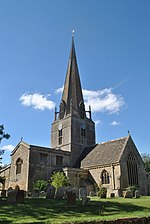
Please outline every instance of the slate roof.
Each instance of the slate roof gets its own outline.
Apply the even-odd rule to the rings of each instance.
[[[127,141],[129,137],[128,135],[127,137],[125,137],[118,139],[106,142],[96,145],[94,149],[88,153],[84,159],[83,159],[81,163],[81,167],[85,168],[88,167],[92,167],[96,166],[101,165],[111,164],[119,162],[121,156]]]

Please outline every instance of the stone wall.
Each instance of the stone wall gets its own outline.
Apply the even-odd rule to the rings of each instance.
[[[111,193],[115,193],[116,196],[118,196],[118,191],[120,188],[120,165],[118,164],[115,165],[105,166],[94,167],[89,169],[89,171],[91,175],[95,181],[98,186],[105,187],[107,188],[107,195],[109,198]],[[101,174],[103,170],[105,170],[109,173],[110,179],[110,184],[102,184],[101,179]]]
[[[28,183],[29,165],[29,159],[30,149],[29,145],[23,142],[20,142],[16,147],[12,153],[11,160],[10,174],[9,187],[12,187],[13,189],[17,186],[19,186],[21,190],[27,191],[28,189]],[[16,171],[16,163],[17,159],[21,159],[22,160],[21,169],[21,173],[17,174]]]

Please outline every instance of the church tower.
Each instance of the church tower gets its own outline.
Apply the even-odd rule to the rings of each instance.
[[[55,111],[55,117],[54,121],[52,125],[51,136],[51,148],[59,148],[63,150],[71,152],[71,166],[74,167],[78,158],[79,158],[84,148],[89,147],[95,145],[95,124],[92,120],[91,115],[91,109],[89,105],[89,111],[86,111],[83,97],[81,85],[78,68],[75,50],[74,40],[74,36],[72,36],[72,45],[71,47],[66,77],[62,97],[59,108],[59,112]]]

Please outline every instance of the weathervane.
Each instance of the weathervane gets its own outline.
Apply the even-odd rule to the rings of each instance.
[[[74,34],[75,30],[73,28],[72,33],[72,37],[74,37]]]

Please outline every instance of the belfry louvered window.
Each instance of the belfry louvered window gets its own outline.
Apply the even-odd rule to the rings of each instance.
[[[60,109],[59,118],[61,119],[65,118],[64,117],[66,106],[65,101],[64,103],[63,99],[60,105]]]
[[[85,118],[85,107],[83,102],[81,102],[80,105],[80,118],[83,119]]]
[[[137,185],[138,185],[138,176],[137,161],[135,155],[131,152],[128,156],[127,162],[128,176],[128,183],[130,186]]]
[[[109,184],[110,182],[110,177],[109,173],[105,170],[103,170],[101,174],[101,183],[104,184]]]

